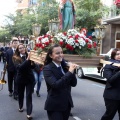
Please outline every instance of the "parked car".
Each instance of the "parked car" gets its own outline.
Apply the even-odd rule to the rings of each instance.
[[[90,66],[86,67],[79,67],[77,70],[77,76],[80,78],[84,78],[85,76],[88,77],[97,79],[101,80],[106,81],[106,78],[103,77],[103,70],[104,64],[103,66],[99,71],[97,67],[88,67]],[[110,51],[105,54],[99,54],[103,56],[104,56],[105,60],[109,60],[110,58],[111,53],[114,48],[111,48]]]

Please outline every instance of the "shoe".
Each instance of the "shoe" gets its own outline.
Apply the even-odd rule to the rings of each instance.
[[[23,112],[24,110],[22,107],[20,110],[19,108],[19,112]]]
[[[9,92],[9,96],[12,97],[13,93],[12,95],[12,92]]]
[[[38,93],[36,90],[37,97],[40,97],[39,91]]]
[[[28,115],[27,114],[27,119],[30,120],[34,119],[33,118],[32,116]]]
[[[73,114],[71,112],[69,116],[73,116]]]
[[[17,100],[18,100],[18,96],[16,95],[14,95],[14,99]]]

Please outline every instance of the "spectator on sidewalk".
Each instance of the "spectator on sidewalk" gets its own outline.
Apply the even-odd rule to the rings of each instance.
[[[40,92],[39,94],[40,90],[41,84],[43,77],[43,73],[42,68],[43,70],[43,65],[41,64],[35,63],[35,69],[34,67],[33,72],[35,79],[37,88],[36,89],[36,94],[39,98],[40,96]]]

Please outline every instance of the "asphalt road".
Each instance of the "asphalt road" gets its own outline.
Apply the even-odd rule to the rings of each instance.
[[[105,110],[104,102],[102,97],[105,85],[104,83],[101,83],[94,81],[91,80],[86,78],[87,79],[78,79],[78,83],[76,87],[72,88],[72,95],[74,103],[74,108],[72,108],[72,112],[74,116],[69,118],[69,120],[100,120],[101,116],[104,114]],[[4,90],[0,91],[0,120],[26,120],[26,109],[25,100],[24,103],[24,109],[25,109],[23,113],[18,112],[18,101],[14,100],[13,98],[8,96],[8,86],[9,85],[5,84],[3,89]],[[33,95],[33,111],[32,115],[34,119],[35,120],[48,120],[46,112],[44,109],[44,105],[46,98],[47,93],[46,88],[45,82],[43,81],[42,80],[41,92],[40,90],[41,97],[37,97],[35,93]],[[2,70],[3,66],[2,62],[1,64],[0,62],[0,70]],[[118,115],[116,115],[114,119],[114,120],[118,120]],[[6,76],[5,79],[7,80]],[[0,86],[1,88],[1,84]]]

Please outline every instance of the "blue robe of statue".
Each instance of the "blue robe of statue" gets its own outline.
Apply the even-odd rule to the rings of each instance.
[[[62,30],[65,31],[69,29],[73,29],[74,27],[74,14],[73,7],[72,3],[68,0],[67,0],[65,4],[64,5],[63,9],[61,9],[62,17]]]

